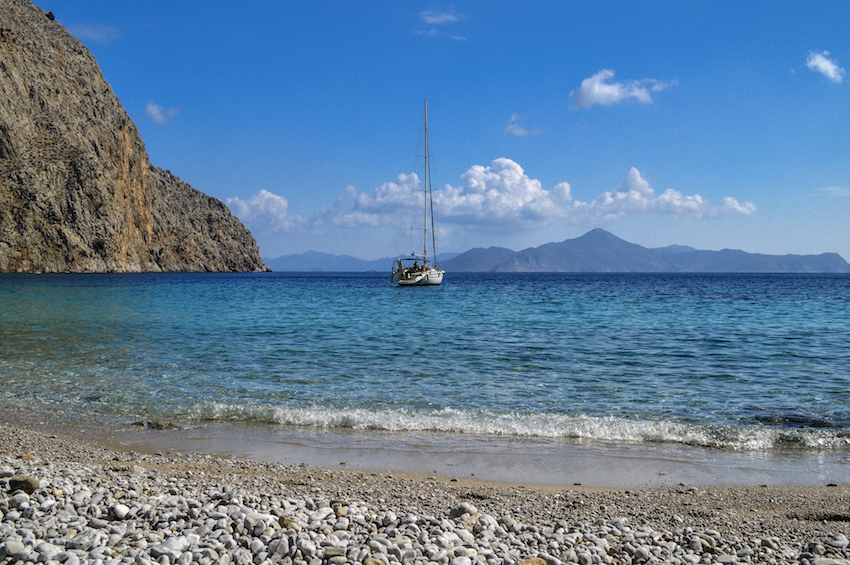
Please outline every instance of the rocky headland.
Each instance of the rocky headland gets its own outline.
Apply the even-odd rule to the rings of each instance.
[[[94,56],[48,13],[26,0],[0,0],[0,272],[108,272],[267,271],[253,236],[221,201],[203,194],[170,173],[151,164],[139,131],[102,75]]]

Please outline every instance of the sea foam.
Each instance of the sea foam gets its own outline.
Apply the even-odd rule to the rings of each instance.
[[[433,432],[449,434],[591,440],[642,443],[671,443],[714,448],[758,451],[795,448],[814,449],[833,449],[850,446],[850,439],[840,430],[807,429],[782,429],[756,425],[738,427],[705,425],[667,421],[635,420],[613,416],[599,417],[555,414],[499,413],[488,411],[471,411],[448,408],[431,411],[415,411],[407,409],[382,409],[310,407],[273,407],[261,405],[206,403],[192,409],[191,418],[212,421],[235,421],[265,423],[313,428],[395,432]]]

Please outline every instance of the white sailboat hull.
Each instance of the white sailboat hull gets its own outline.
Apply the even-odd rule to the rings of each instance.
[[[398,270],[393,273],[393,281],[402,286],[416,286],[439,285],[442,283],[444,271],[434,268],[429,268],[425,271],[413,272],[409,270]]]
[[[405,273],[400,271],[393,275],[393,279],[401,286],[419,286],[436,285],[443,282],[443,270],[431,268],[426,271],[417,273]]]

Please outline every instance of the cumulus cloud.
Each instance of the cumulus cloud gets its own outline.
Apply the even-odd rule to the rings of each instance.
[[[165,110],[161,105],[157,104],[152,100],[149,100],[146,105],[144,113],[152,119],[157,126],[165,126],[170,124],[181,111],[177,108],[172,108]]]
[[[617,189],[604,192],[592,201],[575,200],[569,182],[562,182],[547,190],[539,180],[529,177],[518,163],[506,158],[498,158],[488,166],[474,165],[461,176],[462,184],[458,186],[447,185],[434,191],[433,199],[441,229],[451,230],[474,226],[478,229],[506,232],[514,230],[539,228],[556,222],[575,225],[597,225],[630,215],[659,214],[691,218],[711,218],[733,214],[752,215],[757,211],[752,202],[741,203],[733,197],[725,197],[716,205],[698,194],[687,195],[669,188],[659,195],[637,168],[631,168]],[[227,202],[234,214],[253,230],[264,232],[337,233],[350,229],[398,227],[403,217],[421,216],[421,201],[410,198],[415,189],[421,189],[421,181],[415,173],[399,175],[395,181],[387,182],[369,192],[360,192],[353,186],[347,187],[345,193],[331,207],[318,209],[310,218],[289,215],[289,202],[284,198],[263,190],[247,200],[231,197]]]
[[[106,25],[86,24],[70,25],[67,28],[70,33],[81,40],[89,40],[108,45],[120,35],[117,29]]]
[[[673,215],[679,217],[690,217],[695,218],[716,217],[733,213],[752,215],[757,210],[752,202],[742,204],[732,197],[724,197],[719,206],[712,205],[700,195],[684,195],[679,191],[668,189],[658,196],[637,168],[631,167],[626,178],[616,190],[604,192],[590,204],[581,204],[579,207],[600,219],[612,219],[626,215],[648,213],[657,213]]]
[[[466,186],[454,187],[448,186],[433,196],[443,218],[452,221],[483,223],[493,222],[502,226],[513,224],[532,224],[545,225],[554,221],[576,224],[586,224],[610,221],[623,216],[651,213],[665,214],[680,217],[705,218],[735,213],[749,215],[755,213],[755,206],[751,203],[742,204],[732,197],[725,197],[719,205],[714,205],[699,195],[685,195],[671,188],[658,195],[637,168],[631,168],[626,178],[617,189],[604,192],[592,202],[574,201],[569,183],[559,183],[551,190],[543,189],[539,180],[529,178],[517,163],[507,158],[495,159],[489,167],[474,166],[461,176]]]
[[[807,67],[812,71],[821,73],[831,81],[839,84],[843,82],[843,78],[846,72],[843,68],[839,66],[836,60],[829,57],[830,53],[826,50],[819,53],[810,51],[806,63]]]
[[[543,189],[539,180],[530,178],[516,162],[506,158],[500,158],[493,161],[489,167],[475,165],[462,175],[465,185],[458,187],[447,186],[434,195],[435,204],[442,218],[455,222],[486,223],[544,223],[563,215],[564,206],[571,201],[570,185],[563,182],[550,191]]]
[[[580,87],[569,94],[575,108],[588,108],[594,105],[601,105],[605,106],[622,103],[631,100],[644,104],[649,104],[653,102],[652,93],[656,93],[676,84],[676,81],[665,82],[652,79],[634,80],[623,82],[609,82],[614,76],[614,71],[609,69],[602,69],[591,77],[583,80]]]
[[[378,227],[390,224],[410,206],[411,195],[420,184],[420,180],[415,173],[398,175],[396,182],[387,182],[378,187],[371,193],[359,193],[354,185],[347,187],[345,196],[337,200],[332,208],[317,210],[310,220],[312,227],[317,228],[324,228],[331,226],[351,227],[364,226]]]
[[[528,130],[519,125],[520,116],[518,114],[514,113],[505,127],[503,133],[505,135],[511,135],[521,137],[531,135],[536,135],[541,131],[537,130]]]
[[[261,190],[246,201],[237,197],[225,199],[233,214],[252,229],[256,228],[262,231],[285,232],[303,224],[303,218],[299,216],[290,216],[288,199],[265,190]]]

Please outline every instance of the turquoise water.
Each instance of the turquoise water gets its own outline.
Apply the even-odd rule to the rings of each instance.
[[[602,441],[683,444],[743,450],[848,450],[850,442],[850,275],[448,274],[442,287],[400,289],[390,285],[387,273],[321,274],[270,273],[237,275],[0,275],[0,407],[117,422],[163,420],[189,426],[206,422],[250,422],[318,429],[343,429],[540,438],[577,438]]]

